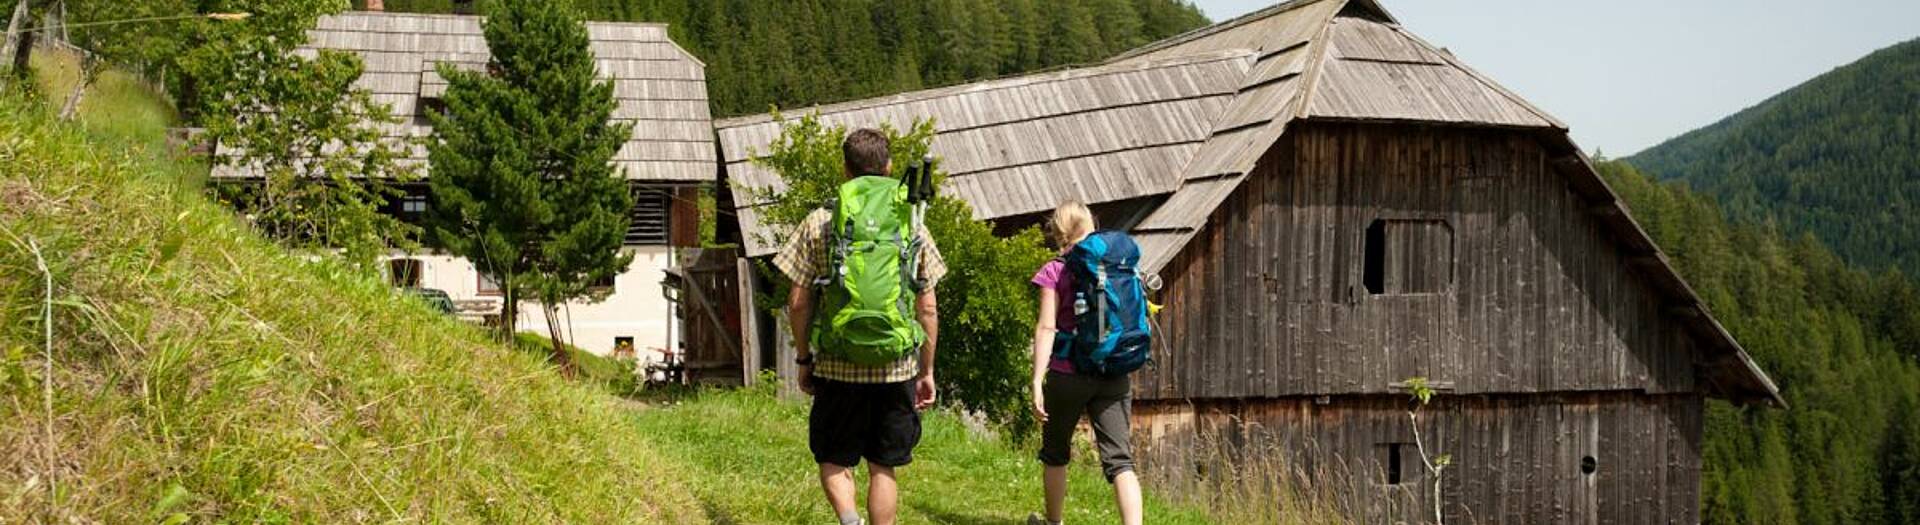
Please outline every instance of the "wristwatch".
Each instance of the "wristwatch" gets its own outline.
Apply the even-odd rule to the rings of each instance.
[[[810,366],[814,364],[814,356],[811,354],[797,357],[794,361],[796,365],[805,366]]]

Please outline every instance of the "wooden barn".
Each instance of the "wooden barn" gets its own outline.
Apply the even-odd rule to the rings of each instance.
[[[1095,66],[817,108],[825,121],[860,126],[934,116],[940,129],[932,147],[953,176],[944,191],[972,202],[979,218],[1027,225],[1064,198],[1092,202],[1104,225],[1130,228],[1146,249],[1145,267],[1165,279],[1156,364],[1136,376],[1135,426],[1150,471],[1172,477],[1211,467],[1193,454],[1200,440],[1222,444],[1242,461],[1277,456],[1338,497],[1361,523],[1431,522],[1432,486],[1419,460],[1403,380],[1424,376],[1440,391],[1416,429],[1430,451],[1453,457],[1439,502],[1447,521],[1457,523],[1697,523],[1704,405],[1709,398],[1784,406],[1776,388],[1699,300],[1569,138],[1565,125],[1411,33],[1371,0],[1296,0],[1150,45]],[[741,185],[778,185],[747,159],[779,131],[766,116],[717,121],[726,177]],[[736,200],[750,255],[765,255],[753,210],[764,203]]]

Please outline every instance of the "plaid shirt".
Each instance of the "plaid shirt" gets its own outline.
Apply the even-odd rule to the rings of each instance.
[[[826,234],[832,218],[832,211],[820,209],[811,213],[793,233],[772,261],[796,286],[810,286],[820,276],[824,265]],[[902,358],[886,365],[875,366],[861,365],[815,352],[814,376],[843,382],[872,384],[903,382],[913,379],[918,373],[918,352],[908,352]],[[927,290],[931,291],[948,270],[933,238],[922,224],[917,234],[924,243],[918,261],[918,277],[926,283]],[[792,322],[809,322],[809,320],[795,320]]]

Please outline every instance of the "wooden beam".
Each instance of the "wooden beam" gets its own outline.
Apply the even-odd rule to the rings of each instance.
[[[755,287],[753,267],[751,260],[743,257],[736,259],[741,327],[741,364],[743,385],[750,386],[755,385],[762,367],[759,334],[760,319],[754,303]]]
[[[1431,381],[1426,384],[1432,390],[1442,392],[1450,392],[1456,389],[1454,381]],[[1388,384],[1388,389],[1399,391],[1405,391],[1410,389],[1410,385],[1405,381],[1397,381]]]

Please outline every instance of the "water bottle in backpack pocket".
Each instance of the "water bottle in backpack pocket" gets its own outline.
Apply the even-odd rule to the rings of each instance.
[[[1148,317],[1148,305],[1138,268],[1140,251],[1133,239],[1124,232],[1103,230],[1095,232],[1073,246],[1062,258],[1063,266],[1073,277],[1072,298],[1075,315],[1075,330],[1070,333],[1063,332],[1056,335],[1055,355],[1071,362],[1078,373],[1099,376],[1121,376],[1137,370],[1150,361],[1152,332]]]

